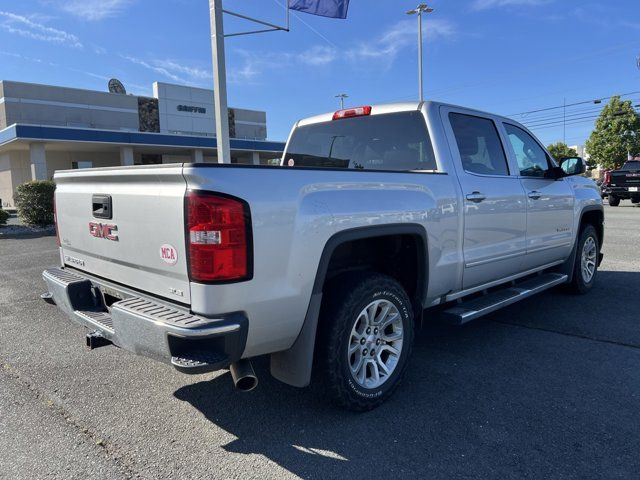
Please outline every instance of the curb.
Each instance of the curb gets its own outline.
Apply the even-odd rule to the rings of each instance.
[[[55,236],[55,226],[41,227],[30,227],[19,225],[6,225],[4,226],[0,226],[0,239],[30,238],[33,238],[47,236]]]

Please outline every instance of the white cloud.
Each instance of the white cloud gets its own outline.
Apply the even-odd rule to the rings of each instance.
[[[194,85],[202,85],[203,81],[212,78],[212,74],[206,70],[198,67],[190,67],[173,60],[162,60],[154,59],[149,61],[128,55],[121,55],[121,57],[135,64],[143,67],[175,82],[183,84]]]
[[[18,53],[5,51],[0,51],[0,55],[31,62],[35,63],[44,64],[48,64],[53,66],[55,64],[49,63],[51,62],[46,62],[39,58],[26,56]]]
[[[57,7],[68,13],[89,21],[96,21],[116,16],[120,13],[134,1],[132,0],[64,0],[60,1],[58,0],[54,2]]]
[[[246,83],[253,82],[254,80],[261,72],[256,64],[255,64],[250,60],[245,60],[245,63],[239,68],[228,68],[227,73],[228,80],[232,83]]]
[[[265,71],[276,70],[298,66],[319,67],[324,67],[340,61],[354,62],[364,60],[376,60],[387,66],[391,65],[400,52],[415,45],[417,39],[416,24],[415,20],[408,19],[397,23],[373,40],[363,41],[346,50],[341,55],[338,47],[327,45],[317,45],[296,53],[280,52],[261,52],[236,49],[234,53],[243,58],[239,65],[228,67],[228,76],[230,81],[234,83],[244,83],[255,82]],[[428,26],[425,30],[425,41],[429,41],[442,38],[454,38],[457,34],[457,30],[451,22],[439,19],[429,19]]]
[[[474,9],[479,10],[483,10],[497,7],[516,6],[539,6],[547,4],[554,0],[475,0],[473,6]]]
[[[337,59],[337,52],[335,48],[321,45],[317,45],[299,54],[295,55],[295,59],[301,63],[313,66],[322,66],[331,63]]]
[[[173,60],[154,60],[153,64],[155,67],[164,69],[168,71],[184,74],[193,79],[206,80],[212,78],[212,73],[211,71],[196,67],[190,67]]]
[[[252,83],[265,71],[272,69],[279,68],[289,65],[290,61],[291,55],[286,53],[270,52],[258,52],[239,49],[235,49],[234,53],[243,58],[238,66],[233,62],[227,62],[227,72],[228,80],[232,83]]]
[[[37,40],[79,48],[83,46],[78,37],[65,31],[49,27],[28,17],[0,10],[0,28],[10,33]]]
[[[395,24],[380,36],[372,41],[362,42],[346,51],[346,56],[353,60],[382,60],[389,66],[401,51],[417,43],[417,27],[414,20],[404,20]],[[438,19],[429,19],[423,32],[425,41],[430,41],[441,38],[452,38],[456,36],[457,32],[455,26],[449,21]]]
[[[297,66],[321,67],[332,63],[338,58],[337,49],[329,46],[320,45],[316,45],[306,50],[296,53],[282,52],[259,52],[240,49],[235,49],[234,53],[242,58],[240,65],[228,64],[227,71],[229,81],[233,83],[250,83],[255,81],[263,72],[271,70],[280,70],[285,67],[290,68]]]

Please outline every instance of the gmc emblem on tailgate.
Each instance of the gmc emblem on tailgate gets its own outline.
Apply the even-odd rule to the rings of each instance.
[[[116,233],[118,229],[117,225],[113,224],[104,224],[96,222],[89,222],[89,234],[97,238],[102,238],[113,241],[118,241],[118,234]]]

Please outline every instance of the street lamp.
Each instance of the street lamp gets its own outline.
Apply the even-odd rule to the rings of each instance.
[[[419,99],[421,103],[423,100],[423,65],[422,42],[422,13],[430,13],[434,11],[434,9],[425,4],[419,4],[416,8],[407,12],[406,11],[407,15],[417,15],[418,21],[418,71],[419,93]]]
[[[339,98],[340,99],[340,103],[341,109],[344,109],[344,100],[350,96],[345,93],[340,93],[342,94],[335,95],[335,98]]]

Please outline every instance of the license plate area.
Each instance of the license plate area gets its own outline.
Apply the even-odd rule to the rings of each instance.
[[[111,311],[111,306],[115,303],[122,300],[126,299],[131,297],[129,295],[125,295],[121,292],[107,286],[99,285],[99,290],[102,295],[103,301],[108,311]]]
[[[627,189],[631,192],[637,192],[639,191],[639,187],[630,187]]]

